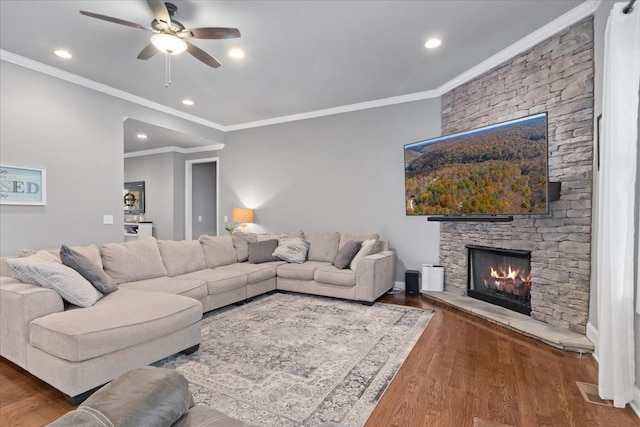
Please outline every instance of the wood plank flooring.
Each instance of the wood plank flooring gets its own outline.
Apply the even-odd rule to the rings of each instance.
[[[364,427],[481,426],[578,426],[582,427],[601,426],[640,426],[640,420],[629,406],[624,409],[610,408],[585,402],[574,381],[593,383],[597,382],[597,363],[590,357],[579,358],[578,354],[562,351],[444,305],[429,302],[423,297],[406,297],[402,295],[387,295],[382,302],[436,309],[436,313],[427,328]],[[72,409],[59,392],[5,359],[0,358],[0,426],[42,426]]]
[[[590,356],[580,358],[578,354],[557,349],[448,306],[430,302],[424,297],[406,297],[402,295],[389,295],[382,298],[383,302],[435,309],[437,312],[370,417],[365,427],[477,426],[506,425],[522,427],[555,426],[619,426],[640,426],[640,421],[628,404],[625,409],[610,408],[585,402],[575,382],[597,383],[597,362]]]

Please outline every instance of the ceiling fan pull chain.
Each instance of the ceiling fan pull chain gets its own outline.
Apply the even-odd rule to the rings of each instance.
[[[165,62],[165,87],[168,88],[168,87],[171,83],[171,77],[170,58],[171,54],[165,54],[166,59]]]

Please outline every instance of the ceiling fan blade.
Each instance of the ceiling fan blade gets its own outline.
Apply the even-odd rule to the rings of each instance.
[[[166,27],[167,30],[171,29],[171,21],[169,12],[164,2],[156,0],[147,0],[148,5],[151,9],[155,19]]]
[[[152,29],[139,24],[116,18],[86,11],[80,10],[79,12],[83,15],[95,18],[114,23],[131,27],[141,29],[152,31]]]
[[[199,28],[187,29],[182,32],[191,33],[190,37],[202,39],[225,39],[236,38],[241,37],[240,31],[236,28],[210,27],[212,28]]]
[[[146,60],[150,58],[155,55],[158,51],[158,50],[154,45],[150,43],[138,54],[137,59]]]
[[[187,51],[193,56],[199,60],[213,68],[217,68],[222,65],[219,61],[204,51],[196,46],[187,42],[188,48],[187,46]]]

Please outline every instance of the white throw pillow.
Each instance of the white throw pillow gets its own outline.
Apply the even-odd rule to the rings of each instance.
[[[377,243],[377,239],[370,239],[363,241],[361,248],[352,260],[349,267],[351,270],[355,271],[357,267],[359,260],[368,255],[372,252],[372,250]]]
[[[300,264],[305,262],[309,248],[309,242],[300,238],[284,238],[279,241],[279,245],[273,253],[272,256],[289,263],[296,263]]]
[[[28,265],[34,262],[40,262],[45,261],[61,263],[61,260],[50,252],[45,250],[40,250],[32,255],[16,258],[7,258],[7,264],[13,273],[21,282],[35,285],[39,285],[39,284],[27,268]]]
[[[59,293],[62,298],[72,304],[82,307],[89,307],[96,303],[103,295],[90,282],[85,279],[76,271],[71,268],[66,266],[59,262],[42,261],[27,264],[27,268],[39,285],[45,288],[52,289]]]

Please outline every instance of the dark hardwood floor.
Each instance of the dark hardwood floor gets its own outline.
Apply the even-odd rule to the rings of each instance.
[[[587,403],[583,400],[575,382],[597,383],[597,363],[590,357],[581,358],[575,353],[565,352],[461,312],[457,309],[430,302],[423,297],[406,297],[402,295],[387,295],[382,302],[435,309],[436,313],[423,334],[367,422],[366,427],[475,426],[491,427],[503,424],[521,427],[534,426],[607,426],[640,426],[640,420],[630,407],[619,409]],[[0,426],[42,426],[72,409],[59,392],[5,359],[0,358]]]
[[[421,337],[367,422],[366,427],[474,426],[474,417],[489,422],[475,424],[484,426],[505,424],[519,427],[558,426],[640,426],[640,420],[628,404],[624,410],[585,402],[575,381],[597,384],[597,362],[590,356],[580,358],[578,354],[559,350],[537,341],[442,304],[429,302],[425,297],[407,297],[400,294],[384,296],[383,302],[433,309],[437,311]]]

